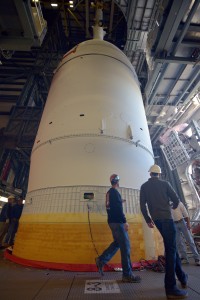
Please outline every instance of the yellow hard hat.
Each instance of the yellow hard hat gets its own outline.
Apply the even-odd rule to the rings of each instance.
[[[157,165],[155,164],[151,166],[149,170],[150,173],[156,173],[161,174],[161,168]]]
[[[7,198],[10,199],[14,199],[16,197],[12,195],[11,195]]]

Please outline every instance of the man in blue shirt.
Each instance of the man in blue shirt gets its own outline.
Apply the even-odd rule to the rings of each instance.
[[[122,280],[124,282],[139,283],[142,279],[138,276],[133,275],[132,266],[130,256],[130,245],[128,233],[128,226],[125,215],[124,216],[121,196],[117,189],[119,186],[119,177],[116,173],[110,176],[110,181],[112,186],[109,190],[106,195],[106,207],[108,218],[108,224],[111,230],[113,237],[113,241],[110,245],[100,256],[95,259],[98,270],[102,276],[103,274],[103,266],[114,256],[116,252],[120,249],[121,255],[121,262],[123,271],[123,275]]]

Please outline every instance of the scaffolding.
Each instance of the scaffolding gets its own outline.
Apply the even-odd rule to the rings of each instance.
[[[160,147],[167,162],[171,171],[177,170],[184,196],[190,215],[192,220],[198,220],[200,216],[200,127],[196,121],[192,120],[188,126],[182,132],[178,132],[174,130],[171,130],[166,143]]]

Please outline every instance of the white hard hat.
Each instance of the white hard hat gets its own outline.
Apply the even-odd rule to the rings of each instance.
[[[156,173],[161,174],[161,168],[157,165],[155,164],[151,166],[149,170],[150,173]]]

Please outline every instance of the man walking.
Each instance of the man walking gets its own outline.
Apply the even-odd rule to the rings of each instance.
[[[121,261],[123,272],[122,282],[138,283],[142,280],[140,277],[133,274],[130,256],[130,245],[128,233],[128,224],[125,216],[123,212],[122,201],[121,196],[117,189],[119,186],[119,177],[116,173],[110,176],[110,181],[112,186],[109,190],[106,195],[106,207],[108,218],[108,224],[111,230],[113,237],[113,241],[110,245],[100,256],[95,259],[97,267],[101,275],[103,275],[103,266],[114,256],[116,252],[120,249],[121,255]]]
[[[177,249],[180,255],[182,264],[183,263],[189,263],[186,250],[185,239],[191,251],[194,259],[197,266],[200,266],[200,256],[194,242],[194,240],[190,231],[191,226],[190,225],[190,221],[188,213],[183,203],[181,202],[180,202],[177,208],[173,210],[172,211],[172,216],[174,220],[176,231],[176,241]]]
[[[1,246],[5,236],[8,230],[10,221],[11,221],[11,214],[12,206],[14,202],[15,198],[14,196],[10,195],[8,198],[8,202],[4,204],[4,205],[1,211],[0,216],[0,246]]]
[[[179,205],[179,200],[175,192],[171,186],[167,181],[161,180],[159,178],[161,171],[160,167],[157,165],[152,165],[149,171],[151,178],[141,186],[140,197],[140,203],[141,211],[148,226],[152,229],[156,225],[163,238],[165,250],[166,265],[165,268],[165,289],[166,295],[168,299],[182,299],[187,297],[187,291],[181,290],[177,287],[175,275],[176,275],[181,284],[182,288],[186,288],[188,276],[184,272],[181,266],[181,262],[178,254],[176,250],[176,232],[174,222],[172,218],[170,202],[173,204],[173,210]],[[149,213],[148,214],[147,207],[148,206]]]
[[[11,219],[10,224],[8,230],[8,232],[5,238],[5,242],[4,246],[6,247],[11,246],[14,244],[15,235],[17,231],[19,224],[19,220],[21,216],[24,204],[23,203],[23,197],[21,196],[19,196],[18,200],[17,198],[17,202],[13,207],[11,213]]]

